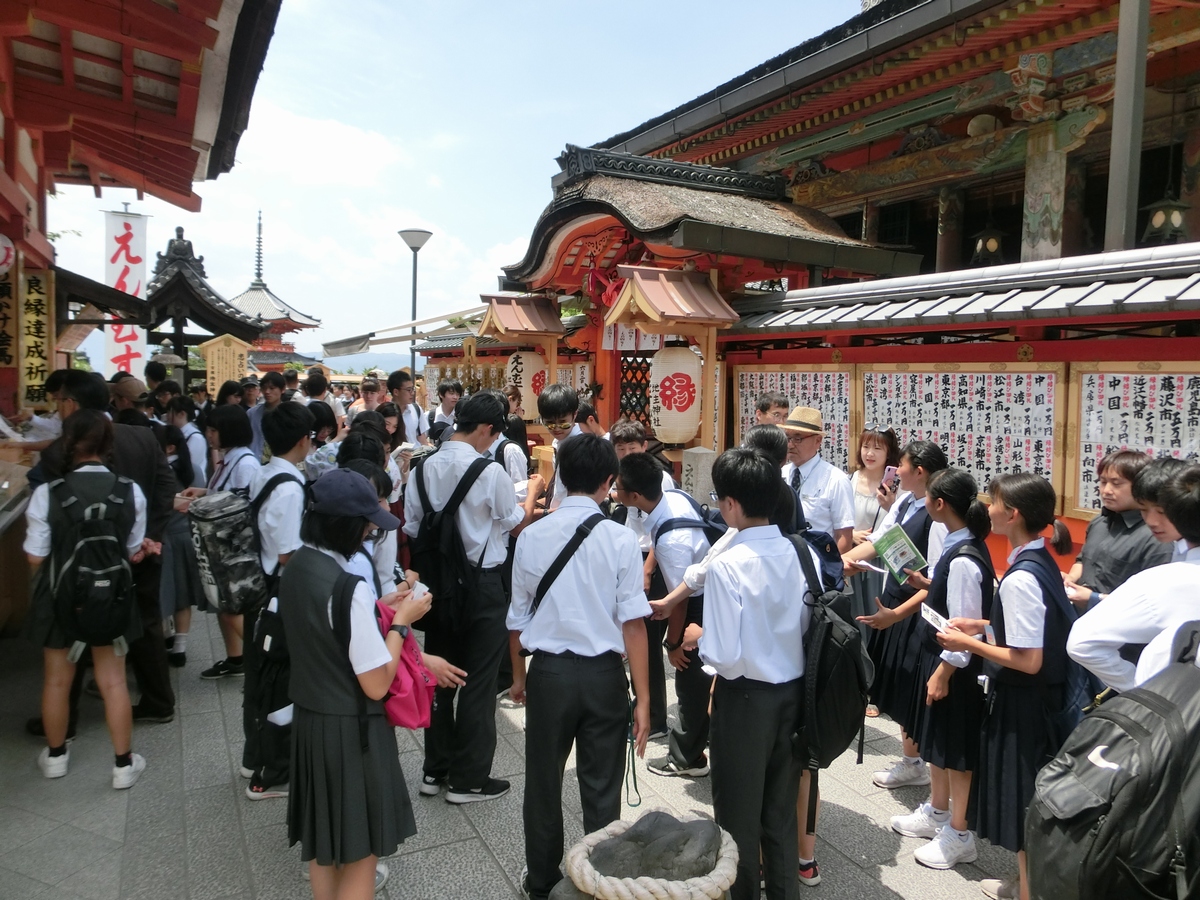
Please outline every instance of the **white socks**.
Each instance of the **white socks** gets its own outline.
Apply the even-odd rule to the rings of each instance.
[[[186,653],[187,645],[188,632],[176,632],[171,651],[173,653]]]

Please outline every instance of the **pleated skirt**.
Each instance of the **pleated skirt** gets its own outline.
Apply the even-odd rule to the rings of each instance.
[[[911,736],[913,727],[916,685],[920,647],[916,635],[916,626],[921,620],[919,615],[915,614],[872,636],[871,656],[876,668],[874,685],[871,692],[872,700],[881,712],[895,721]]]
[[[972,781],[968,817],[969,824],[978,836],[1013,852],[1024,850],[1024,824],[1026,812],[1034,794],[1037,772],[1050,760],[1057,749],[1053,744],[1047,708],[1057,708],[1062,706],[1062,687],[1040,690],[1035,686],[993,685],[993,698],[986,702],[980,737],[979,760]]]
[[[188,516],[174,512],[163,535],[162,568],[159,596],[161,613],[164,620],[176,612],[194,606],[204,610],[207,605],[200,579],[197,559]]]
[[[417,833],[414,815],[399,760],[394,730],[383,715],[368,716],[368,751],[361,751],[358,717],[320,714],[296,705],[293,724],[291,758],[291,782],[288,800],[288,823],[289,845],[301,844],[301,859],[324,865],[344,865],[372,856],[381,857],[393,854],[401,842]]]
[[[922,758],[936,767],[958,771],[974,771],[978,762],[980,734],[984,705],[984,694],[977,680],[981,667],[980,661],[975,657],[966,668],[956,670],[950,677],[947,697],[926,706],[927,683],[941,662],[940,653],[934,653],[922,644],[916,683],[915,708],[912,736],[919,746]]]

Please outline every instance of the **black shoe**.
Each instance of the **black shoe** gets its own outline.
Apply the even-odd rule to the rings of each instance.
[[[244,663],[232,663],[227,659],[219,661],[209,668],[200,673],[201,678],[207,680],[214,680],[226,677],[242,677],[244,674]]]
[[[103,699],[97,683],[94,678],[89,680],[84,684],[83,692],[88,695],[93,697]]]
[[[142,709],[141,704],[137,704],[132,707],[132,717],[134,722],[138,722],[164,724],[172,722],[176,718],[173,710],[166,713],[155,713]]]
[[[171,666],[177,668],[183,668],[186,664],[186,653],[184,652],[177,653],[173,652],[169,652],[167,655],[168,661]]]
[[[43,720],[40,716],[28,719],[25,724],[25,729],[29,735],[41,738],[45,738]],[[72,722],[68,726],[66,737],[66,741],[70,742],[74,740],[76,736],[76,723]]]
[[[446,798],[446,802],[457,805],[498,799],[508,793],[510,788],[510,783],[504,780],[489,778],[483,787],[474,789],[460,790],[453,787],[448,787]]]

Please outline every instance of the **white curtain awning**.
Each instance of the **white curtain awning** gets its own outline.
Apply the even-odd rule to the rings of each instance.
[[[334,357],[366,352],[374,346],[427,339],[463,329],[461,325],[451,325],[448,320],[481,315],[487,310],[487,306],[475,306],[460,311],[456,311],[380,329],[366,334],[329,342],[323,344],[323,356]],[[409,331],[414,328],[438,323],[447,323],[439,328],[419,330],[417,334],[413,333],[379,336],[390,332]]]

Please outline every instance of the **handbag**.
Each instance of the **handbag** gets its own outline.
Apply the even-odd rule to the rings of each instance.
[[[383,701],[385,715],[389,723],[395,726],[414,730],[430,727],[436,679],[424,664],[421,649],[411,629],[405,636],[394,678]],[[386,636],[392,625],[395,611],[384,603],[376,601],[376,614],[382,633]]]

